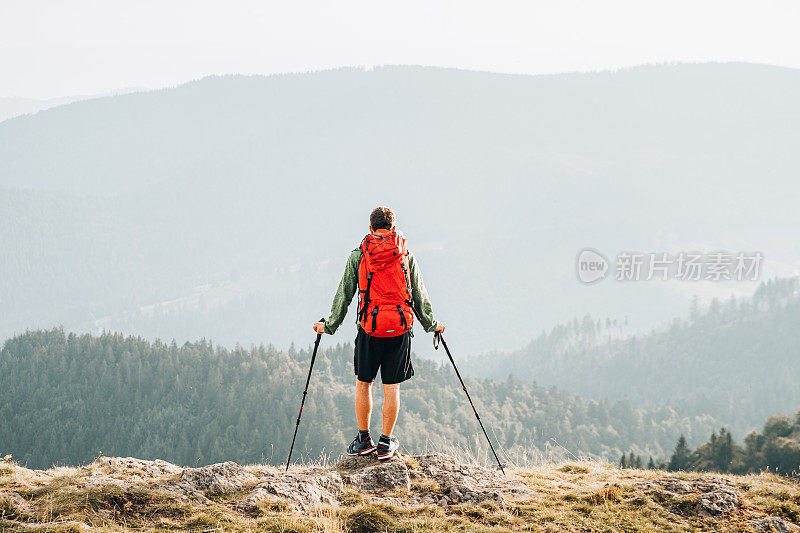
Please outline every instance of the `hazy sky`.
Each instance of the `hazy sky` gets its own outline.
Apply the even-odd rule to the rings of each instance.
[[[545,73],[604,69],[667,61],[750,61],[800,68],[800,1],[774,1],[564,1],[445,1],[363,2],[192,0],[0,0],[0,96],[50,97],[101,92],[131,86],[164,87],[211,74],[303,71],[350,65],[422,64],[519,73]]]

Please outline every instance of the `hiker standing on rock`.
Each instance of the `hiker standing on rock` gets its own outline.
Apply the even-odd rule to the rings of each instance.
[[[414,375],[411,359],[411,343],[413,319],[415,314],[426,332],[444,332],[445,326],[434,319],[431,305],[419,267],[413,255],[406,247],[406,240],[395,227],[395,214],[389,207],[378,207],[371,212],[369,231],[358,248],[351,252],[332,304],[330,317],[323,322],[316,322],[313,327],[318,334],[334,334],[345,318],[350,303],[357,290],[359,298],[354,356],[354,367],[356,378],[355,408],[358,427],[358,434],[348,448],[349,455],[366,455],[376,450],[379,460],[389,459],[399,448],[399,440],[392,434],[399,410],[399,384]],[[384,398],[382,414],[382,433],[376,446],[370,436],[369,429],[372,406],[371,387],[380,367]]]

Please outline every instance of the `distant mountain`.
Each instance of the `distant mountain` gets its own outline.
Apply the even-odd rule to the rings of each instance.
[[[617,325],[588,318],[559,326],[535,339],[524,348],[508,355],[493,354],[474,358],[463,365],[464,373],[503,380],[511,373],[519,380],[544,386],[554,386],[591,399],[627,400],[638,406],[670,405],[684,412],[705,413],[725,422],[738,438],[759,427],[768,416],[775,412],[794,412],[800,404],[800,335],[800,282],[797,278],[772,280],[760,286],[752,298],[713,303],[706,311],[694,310],[687,320],[676,320],[662,331],[620,339],[616,338]]]
[[[79,99],[70,97],[47,99],[36,99],[17,97],[0,97],[0,122],[9,118],[25,114],[32,113],[49,108],[70,103]]]
[[[311,322],[326,313],[347,255],[364,236],[369,211],[379,203],[393,206],[418,258],[438,317],[447,323],[452,345],[462,353],[515,349],[541,330],[585,313],[629,319],[630,331],[643,331],[685,311],[693,293],[703,298],[752,293],[754,283],[619,282],[609,280],[587,287],[575,279],[575,256],[589,245],[612,257],[619,251],[760,250],[767,259],[767,274],[786,274],[798,267],[800,212],[796,208],[800,162],[800,71],[750,63],[649,66],[613,72],[540,76],[517,76],[421,67],[387,67],[369,71],[346,69],[296,75],[212,77],[169,89],[78,102],[0,123],[0,300],[0,336],[60,323],[79,331],[108,329],[185,340],[205,335],[229,345],[270,340],[282,345],[307,340]],[[352,313],[339,339],[353,336]]]
[[[120,89],[112,92],[92,95],[76,95],[63,97],[44,99],[40,99],[17,97],[0,97],[0,122],[10,118],[22,115],[35,113],[39,111],[83,100],[131,93],[141,91],[147,89],[141,87]]]

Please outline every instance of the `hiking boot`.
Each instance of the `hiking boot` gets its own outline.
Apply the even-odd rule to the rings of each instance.
[[[377,448],[377,456],[379,460],[386,460],[392,457],[399,447],[399,440],[395,436],[391,436],[387,441],[382,438],[379,441]]]
[[[377,448],[369,435],[363,441],[358,434],[349,446],[347,451],[348,455],[354,456],[359,455],[366,455],[371,453]]]

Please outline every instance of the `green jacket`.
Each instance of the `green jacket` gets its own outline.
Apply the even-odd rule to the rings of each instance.
[[[337,289],[331,308],[331,313],[324,326],[327,334],[334,334],[345,318],[349,306],[358,288],[358,268],[362,255],[361,250],[357,248],[351,252],[346,265],[345,270]],[[420,323],[426,332],[434,332],[439,323],[434,319],[430,300],[422,278],[420,269],[413,254],[409,251],[409,274],[411,279],[413,308]]]

